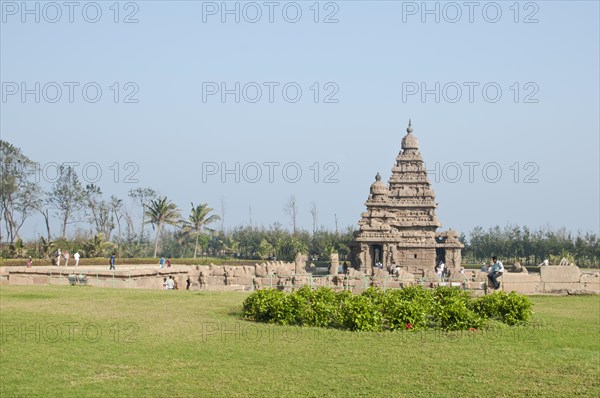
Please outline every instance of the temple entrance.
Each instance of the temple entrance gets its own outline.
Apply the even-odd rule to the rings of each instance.
[[[373,261],[372,266],[372,267],[376,267],[376,265],[378,262],[383,264],[383,247],[384,246],[376,244],[378,245],[372,245],[371,248],[371,257]]]
[[[446,262],[446,249],[442,247],[443,248],[438,248],[440,247],[436,248],[436,260],[435,265],[439,264],[440,261],[443,261],[445,264]]]

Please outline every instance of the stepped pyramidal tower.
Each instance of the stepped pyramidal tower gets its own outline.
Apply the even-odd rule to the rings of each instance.
[[[381,177],[378,172],[370,189],[370,194],[365,204],[367,209],[359,222],[359,230],[355,232],[351,247],[352,266],[370,275],[379,261],[385,269],[399,266],[405,271],[421,275],[428,271],[433,271],[436,263],[443,261],[454,276],[461,264],[461,250],[463,246],[458,239],[456,231],[436,232],[441,225],[435,213],[437,205],[419,149],[419,143],[413,132],[410,120],[406,133],[402,140],[400,152],[397,157],[388,185],[381,181]]]

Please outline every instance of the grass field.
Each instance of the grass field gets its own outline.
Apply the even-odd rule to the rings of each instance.
[[[501,397],[505,396],[596,397],[600,395],[600,300],[599,296],[559,297],[533,297],[535,316],[531,327],[445,334],[438,332],[359,333],[256,324],[240,320],[241,304],[246,295],[239,293],[216,293],[185,291],[153,291],[80,287],[44,287],[2,286],[0,290],[0,393],[0,397],[241,397],[246,396],[269,397],[292,396],[312,397],[343,396]]]

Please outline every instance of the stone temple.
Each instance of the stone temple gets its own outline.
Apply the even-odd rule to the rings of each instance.
[[[392,266],[400,266],[402,270],[418,275],[424,275],[429,271],[433,271],[438,261],[444,261],[452,275],[456,275],[460,266],[462,245],[458,239],[457,232],[453,230],[442,232],[435,231],[442,226],[435,213],[437,205],[419,149],[419,144],[409,120],[407,133],[402,139],[400,152],[397,157],[388,184],[383,183],[378,172],[370,189],[370,194],[366,202],[367,211],[362,213],[358,231],[355,231],[353,239],[350,245],[352,266],[368,274],[372,273],[378,262],[382,263],[384,269],[388,269]]]

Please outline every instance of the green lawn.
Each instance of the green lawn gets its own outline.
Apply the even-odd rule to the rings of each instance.
[[[596,296],[576,297],[534,297],[534,323],[528,328],[503,329],[492,332],[436,333],[360,333],[256,324],[240,320],[239,313],[245,294],[180,291],[152,291],[63,286],[41,287],[1,286],[0,291],[0,397],[190,397],[213,396],[234,397],[249,396],[268,397],[385,396],[463,397],[541,396],[560,397],[581,396],[598,397],[600,393],[600,299]]]

